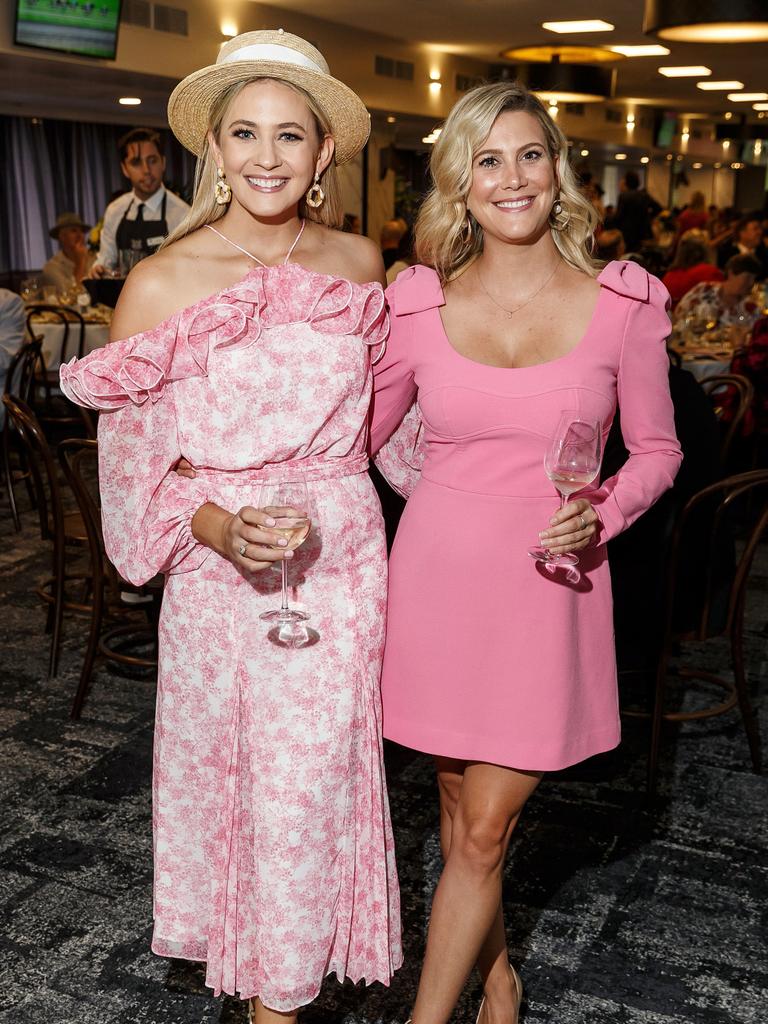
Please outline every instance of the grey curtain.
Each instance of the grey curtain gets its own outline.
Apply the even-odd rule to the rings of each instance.
[[[61,212],[75,211],[91,226],[99,221],[110,198],[117,191],[126,189],[127,183],[120,170],[116,142],[128,127],[0,115],[0,273],[16,270],[38,270],[58,248],[47,232]],[[194,157],[180,146],[170,132],[164,131],[167,162],[165,182],[170,188],[188,199],[194,174]]]

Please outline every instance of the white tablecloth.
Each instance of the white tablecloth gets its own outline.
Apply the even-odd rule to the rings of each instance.
[[[46,366],[49,370],[58,369],[60,363],[59,356],[64,328],[62,323],[47,323],[32,321],[31,327],[34,335],[42,337],[42,349],[45,359]],[[109,339],[109,325],[101,323],[86,323],[85,334],[84,354],[105,346]],[[76,354],[79,337],[79,324],[71,323],[64,362]]]

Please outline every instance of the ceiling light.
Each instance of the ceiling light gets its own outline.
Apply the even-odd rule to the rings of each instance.
[[[684,158],[683,157],[682,155],[677,155],[676,160],[676,162],[682,162]]]
[[[672,78],[679,77],[704,77],[712,74],[711,69],[703,66],[666,66],[658,68],[658,72],[664,76]]]
[[[555,61],[549,63],[530,63],[498,66],[495,70],[494,79],[522,82],[545,103],[587,102],[600,102],[613,97],[616,73],[615,69],[604,65],[569,64]]]
[[[730,140],[726,139],[727,140],[723,140],[722,145],[723,150],[728,150],[730,147]]]
[[[698,162],[694,162],[692,165],[692,169],[697,170],[702,168],[702,163]]]
[[[666,156],[666,160],[669,161],[673,160],[673,154],[669,153]]]
[[[119,105],[130,106],[137,106],[141,104],[141,99],[137,97],[121,97],[118,101]]]
[[[753,109],[757,111],[768,111],[768,103],[764,102],[760,102],[762,103],[757,103],[753,104]]]
[[[739,90],[744,88],[744,83],[737,81],[706,81],[697,83],[697,88],[706,91],[718,91]]]
[[[714,164],[714,168],[717,169],[721,169],[722,165],[720,162],[715,162]]]
[[[635,121],[635,115],[631,113],[629,113],[626,117],[626,121],[627,125],[634,125]]]
[[[625,153],[614,153],[614,158],[619,161],[622,161],[627,159],[627,154]]]
[[[650,157],[646,156],[642,156],[640,159],[641,164],[648,164],[650,161]]]
[[[555,21],[542,23],[542,28],[549,31],[562,34],[573,33],[584,33],[608,31],[613,31],[615,27],[613,24],[600,20],[576,20],[574,21]]]
[[[544,44],[532,46],[515,47],[502,51],[499,56],[507,60],[530,61],[549,63],[553,60],[557,60],[561,63],[578,64],[616,62],[623,59],[623,56],[612,48],[601,46],[586,46],[574,44]]]
[[[732,102],[760,102],[768,100],[768,93],[764,92],[757,92],[753,93],[729,93],[726,97]]]
[[[386,121],[388,124],[392,124],[396,123],[396,117],[391,115],[387,116]]]
[[[738,170],[742,169],[744,166],[744,164],[740,162],[735,162],[730,165],[731,169]]]
[[[626,57],[665,56],[669,54],[670,50],[664,46],[652,44],[646,45],[622,45],[610,46],[609,49]]]
[[[221,35],[227,38],[231,38],[238,35],[238,28],[235,22],[230,19],[224,19],[220,25]]]
[[[755,42],[768,40],[768,23],[765,0],[729,0],[729,3],[715,1],[704,3],[699,0],[646,0],[643,32],[663,39],[682,42],[721,43]]]
[[[579,154],[583,157],[587,157],[589,154],[589,150],[587,149],[582,149]]]
[[[548,107],[548,113],[553,119],[557,117],[559,110],[558,106],[556,102],[551,102]]]

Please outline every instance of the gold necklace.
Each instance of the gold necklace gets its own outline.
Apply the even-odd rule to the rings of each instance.
[[[489,292],[484,283],[476,262],[475,265],[476,275],[483,290],[492,303],[507,314],[509,319],[518,311],[531,302],[551,281],[559,267],[562,261],[558,259],[553,269],[541,286],[528,297],[524,302],[510,310],[498,302]]]

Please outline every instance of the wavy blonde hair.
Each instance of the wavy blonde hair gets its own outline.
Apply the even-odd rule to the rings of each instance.
[[[542,127],[549,157],[557,166],[562,214],[550,217],[550,226],[555,244],[566,263],[592,276],[596,276],[601,266],[591,255],[593,235],[599,219],[593,206],[582,193],[570,164],[567,140],[537,97],[518,82],[501,82],[481,85],[471,90],[453,107],[434,146],[430,162],[433,185],[420,209],[415,226],[416,254],[419,261],[434,268],[444,283],[459,276],[483,251],[483,230],[467,209],[466,200],[471,187],[473,159],[487,139],[497,118],[506,111],[523,111],[536,117]]]
[[[223,216],[227,209],[226,205],[216,204],[215,189],[217,177],[217,163],[214,153],[207,140],[196,166],[193,199],[189,213],[179,226],[169,234],[161,246],[161,249],[184,237],[206,224],[214,222]],[[211,107],[210,130],[218,142],[225,114],[230,105],[245,86],[258,81],[277,81],[292,89],[304,99],[312,113],[319,141],[331,133],[328,120],[312,96],[300,87],[280,79],[271,79],[261,76],[235,84],[224,90]],[[339,179],[334,157],[320,178],[325,197],[323,204],[317,208],[309,207],[303,197],[299,204],[299,216],[335,228],[340,227],[344,218]]]

